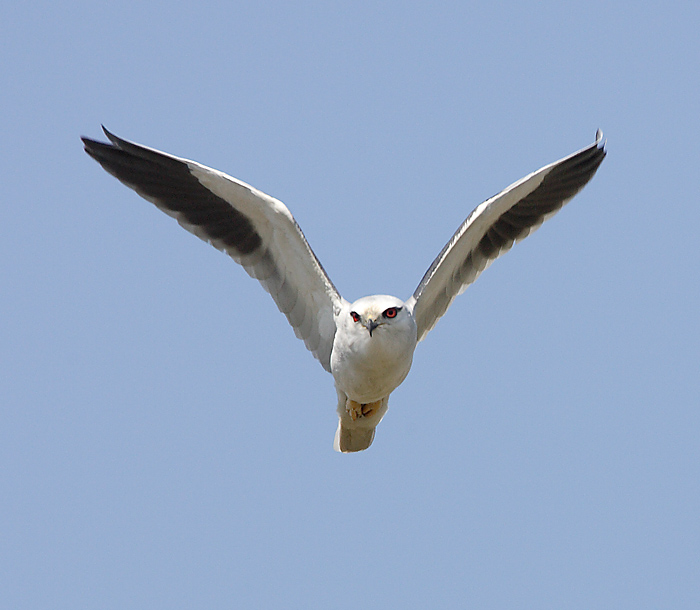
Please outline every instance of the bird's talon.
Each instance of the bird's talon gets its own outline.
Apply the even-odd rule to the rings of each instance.
[[[346,411],[354,422],[358,417],[363,417],[362,405],[352,400],[348,399],[346,403]]]

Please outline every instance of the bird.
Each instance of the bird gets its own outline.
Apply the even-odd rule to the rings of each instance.
[[[85,151],[114,177],[176,220],[183,228],[230,256],[264,287],[310,352],[333,377],[337,394],[338,425],[334,439],[334,450],[344,453],[362,452],[372,444],[377,426],[387,413],[391,393],[404,381],[411,367],[414,351],[453,302],[492,262],[530,234],[565,205],[589,182],[606,156],[606,144],[599,129],[591,145],[527,175],[477,206],[467,217],[429,267],[412,294],[406,301],[390,295],[368,295],[351,303],[343,298],[329,277],[290,211],[282,202],[241,181],[210,167],[117,137],[102,126],[107,143],[82,136]]]

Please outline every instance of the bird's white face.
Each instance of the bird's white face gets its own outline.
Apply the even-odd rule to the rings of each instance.
[[[351,335],[380,339],[385,338],[403,336],[410,341],[413,327],[415,327],[413,320],[403,301],[395,297],[384,295],[374,295],[359,299],[351,305],[344,324]]]

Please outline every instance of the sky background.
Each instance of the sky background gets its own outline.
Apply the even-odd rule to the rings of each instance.
[[[0,9],[0,418],[0,606],[10,609],[351,608],[620,609],[700,607],[700,328],[699,320],[700,5],[696,2],[297,2],[5,2]],[[197,239],[100,169],[83,151],[79,136],[101,137],[101,124],[123,137],[218,168],[282,200],[291,209],[340,292],[350,301],[377,292],[407,298],[452,233],[477,204],[526,174],[593,142],[597,127],[608,137],[608,156],[592,182],[560,214],[498,261],[464,293],[416,351],[412,373],[395,392],[371,450],[351,456],[333,453],[336,397],[331,378],[298,341],[268,295],[230,259]]]

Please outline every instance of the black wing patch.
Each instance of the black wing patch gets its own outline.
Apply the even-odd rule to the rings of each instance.
[[[597,170],[606,155],[604,148],[595,146],[585,150],[552,169],[535,190],[500,216],[481,239],[478,246],[479,251],[488,259],[493,258],[505,247],[509,247],[516,240],[527,235],[532,227],[540,224],[546,216],[558,210],[588,183]]]
[[[254,253],[262,244],[262,239],[247,216],[241,213],[201,184],[184,161],[164,155],[152,150],[120,139],[103,128],[111,143],[105,143],[82,137],[86,152],[106,170],[122,182],[155,204],[164,211],[184,222],[198,227],[203,236],[243,255]]]

